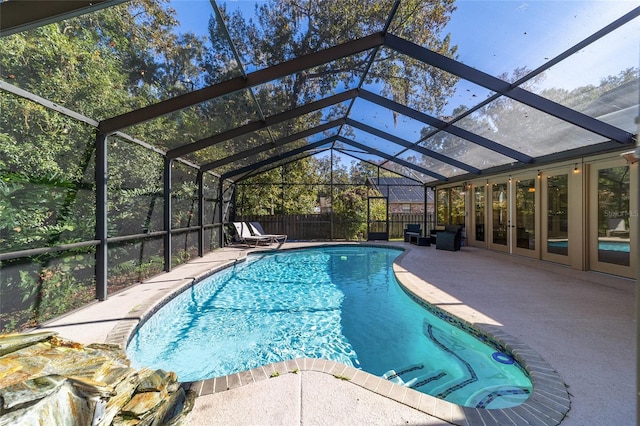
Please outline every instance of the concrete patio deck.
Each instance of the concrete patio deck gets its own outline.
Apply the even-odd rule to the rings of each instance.
[[[576,271],[560,265],[468,247],[458,252],[451,252],[401,243],[384,243],[406,249],[395,268],[399,280],[416,288],[427,301],[473,324],[507,333],[530,347],[555,369],[568,388],[571,398],[571,408],[561,425],[635,425],[635,281],[592,272]],[[263,380],[246,380],[249,384],[235,383],[223,392],[206,391],[205,386],[218,386],[212,381],[197,383],[201,394],[189,418],[192,425],[336,425],[447,424],[439,418],[448,418],[452,423],[483,424],[457,416],[456,406],[437,403],[427,411],[439,416],[430,416],[411,406],[420,406],[419,402],[401,403],[360,386],[355,379],[348,381],[336,379],[335,366],[315,364],[314,360],[299,360],[281,367],[285,374]],[[154,311],[158,303],[213,270],[243,258],[252,249],[228,247],[214,252],[110,297],[107,301],[96,303],[48,324],[42,329],[58,331],[64,337],[83,343],[100,342],[125,342],[141,318]],[[290,242],[279,249],[319,245]],[[494,419],[501,425],[510,420]]]

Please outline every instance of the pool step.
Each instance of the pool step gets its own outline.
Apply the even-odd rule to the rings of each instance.
[[[382,379],[383,378],[394,383],[399,384],[405,386],[410,386],[414,383],[416,379],[415,377],[406,381],[408,374],[424,369],[424,364],[420,363],[418,364],[412,364],[397,370],[393,369],[389,370],[382,375]],[[404,378],[401,376],[405,376]]]
[[[397,370],[392,369],[383,374],[382,378],[397,384],[415,389],[431,384],[432,385],[437,385],[447,375],[446,371],[441,369],[424,373],[425,366],[421,363],[417,364],[412,364]]]
[[[431,385],[436,385],[442,383],[439,381],[447,376],[447,372],[443,370],[436,370],[424,375],[419,376],[415,378],[410,386],[413,390],[424,386]]]
[[[503,406],[503,402],[507,401],[509,405],[522,403],[528,399],[531,393],[531,392],[528,388],[517,386],[503,386],[503,385],[484,388],[479,390],[469,397],[465,405],[474,406],[477,408],[499,408]]]

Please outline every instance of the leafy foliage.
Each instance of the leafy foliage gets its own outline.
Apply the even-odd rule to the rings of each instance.
[[[137,0],[0,39],[0,79],[98,121],[165,100],[242,74],[215,18],[210,21],[210,41],[179,29],[179,23],[168,1]],[[88,124],[2,91],[0,104],[0,241],[5,252],[44,247],[94,239],[95,225],[95,130]],[[276,0],[260,5],[256,21],[246,21],[237,14],[225,14],[231,35],[238,41],[240,59],[251,69],[261,68],[381,30],[391,9],[391,2],[341,0],[333,2]],[[355,223],[360,222],[367,188],[347,186],[355,179],[360,186],[364,177],[337,163],[307,158],[252,178],[252,190],[245,193],[245,205],[262,212],[314,212],[319,195],[334,197],[339,213]],[[108,142],[108,232],[110,237],[162,230],[162,157],[113,135]],[[29,264],[29,274],[3,273],[3,295],[21,301],[16,307],[35,322],[60,314],[93,297],[93,259],[87,249],[79,255],[54,254],[19,260]],[[129,134],[167,151],[259,118],[252,95],[242,92],[214,100],[125,129]],[[255,88],[254,94],[270,115],[356,85],[373,52],[365,52]],[[414,105],[440,103],[448,84],[432,85],[440,76],[415,61],[382,53],[375,58],[376,66],[372,78],[388,82],[385,91]],[[410,34],[413,40],[451,56],[456,51],[440,33],[454,7],[452,0],[403,2],[392,28],[397,34]],[[313,126],[344,111],[344,104],[331,111],[315,112],[283,124],[187,154],[188,159],[202,164],[261,145]],[[196,174],[180,164],[175,168],[171,195],[174,205],[173,226],[189,227],[197,222]],[[116,247],[109,254],[119,267],[111,271],[114,282],[120,282],[115,274],[132,279],[157,270],[157,258],[132,260],[130,251]],[[175,256],[177,261],[185,261],[193,253],[186,240]],[[301,146],[308,142],[300,139],[287,147]],[[317,182],[316,190],[309,190],[305,182]],[[334,193],[326,193],[327,183],[334,183]],[[4,273],[17,262],[4,262]],[[420,91],[436,90],[427,97]],[[206,186],[214,191],[216,183]]]

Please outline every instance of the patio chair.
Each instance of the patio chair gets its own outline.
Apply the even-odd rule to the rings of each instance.
[[[279,242],[281,245],[287,241],[287,234],[268,234],[264,232],[264,230],[259,222],[249,222],[248,225],[251,232],[254,236],[267,237],[271,238],[271,242]]]
[[[417,238],[421,236],[422,234],[421,229],[421,225],[419,224],[407,224],[405,229],[404,232],[404,242],[410,242],[412,236]]]
[[[452,251],[456,251],[460,250],[461,245],[461,241],[462,227],[455,225],[446,225],[444,231],[437,232],[436,243],[436,249],[447,250]]]
[[[248,225],[243,222],[232,222],[233,225],[236,231],[236,238],[238,242],[244,243],[250,245],[253,243],[255,248],[261,242],[268,243],[270,244],[272,240],[270,237],[264,236],[258,236],[252,235]]]

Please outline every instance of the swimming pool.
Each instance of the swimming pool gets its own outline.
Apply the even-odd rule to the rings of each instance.
[[[531,392],[531,382],[518,364],[498,347],[484,343],[415,303],[398,285],[391,264],[402,251],[384,248],[337,246],[248,256],[247,261],[220,272],[176,297],[147,321],[132,338],[126,351],[135,366],[147,366],[175,371],[183,382],[220,376],[274,362],[302,357],[314,357],[334,360],[461,405],[488,408],[502,408],[521,404]]]

